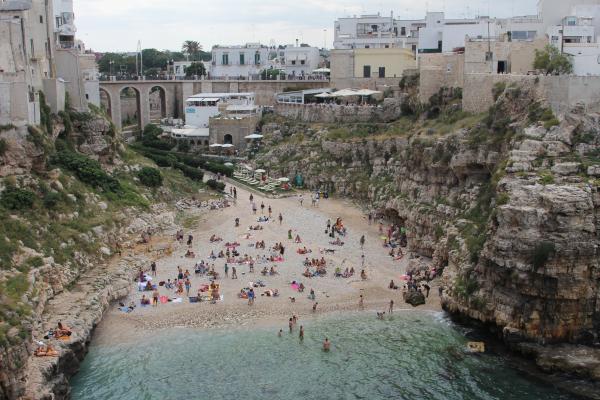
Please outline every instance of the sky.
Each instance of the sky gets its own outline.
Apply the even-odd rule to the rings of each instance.
[[[501,17],[536,14],[537,0],[311,0],[104,0],[74,0],[75,13],[78,38],[84,41],[87,48],[102,52],[135,51],[139,39],[143,48],[179,50],[184,40],[197,40],[208,51],[215,44],[225,45],[244,44],[248,42],[260,42],[264,44],[291,44],[297,40],[314,46],[331,48],[333,43],[333,27],[335,19],[346,16],[380,13],[387,16],[393,11],[395,17],[403,19],[422,19],[426,11],[445,11],[448,18],[459,18],[486,15]]]

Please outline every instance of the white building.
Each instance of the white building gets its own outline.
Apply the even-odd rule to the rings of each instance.
[[[393,14],[387,17],[376,14],[374,15],[367,15],[339,18],[334,25],[334,48],[341,50],[372,48],[410,48],[416,51],[416,45],[418,41],[419,28],[425,26],[424,20],[395,20]]]
[[[298,77],[310,75],[314,70],[318,69],[320,61],[320,53],[318,47],[310,47],[307,45],[293,46],[295,45],[287,45],[283,51],[283,58],[281,64],[281,68],[283,68],[288,76]]]
[[[220,114],[219,108],[225,106],[229,109],[230,106],[232,111],[238,111],[240,106],[243,106],[244,110],[256,109],[255,102],[255,93],[201,93],[191,97],[186,100],[185,113],[185,119],[186,125],[196,128],[209,128],[209,119]]]
[[[250,43],[240,46],[214,46],[212,50],[212,55],[211,78],[229,78],[233,79],[240,78],[244,79],[257,78],[261,71],[267,67],[269,59],[269,48],[258,43]]]
[[[170,67],[169,73],[173,75],[177,79],[179,80],[187,78],[187,68],[194,63],[201,63],[204,65],[207,76],[211,76],[211,66],[212,68],[211,62],[201,61],[175,61]]]

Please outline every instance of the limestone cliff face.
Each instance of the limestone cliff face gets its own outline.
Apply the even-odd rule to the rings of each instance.
[[[439,137],[433,130],[413,131],[391,137],[372,135],[332,139],[332,128],[272,124],[264,126],[269,151],[257,158],[257,164],[290,176],[301,172],[309,189],[322,188],[361,200],[368,208],[384,212],[407,227],[410,251],[432,258],[435,265],[443,269],[444,307],[452,312],[465,315],[498,328],[509,339],[549,342],[559,341],[589,343],[598,342],[600,323],[600,213],[600,114],[584,115],[576,110],[559,123],[555,120],[545,128],[542,124],[530,123],[519,109],[527,110],[529,105],[506,102],[487,117],[488,130],[481,130],[481,123]],[[516,116],[505,120],[507,114]]]

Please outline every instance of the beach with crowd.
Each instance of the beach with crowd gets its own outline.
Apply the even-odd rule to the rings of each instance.
[[[247,328],[253,326],[273,326],[274,335],[289,332],[304,337],[303,321],[336,312],[372,312],[373,318],[384,319],[394,312],[410,311],[414,308],[405,302],[408,293],[424,294],[425,302],[419,309],[440,311],[438,279],[434,268],[419,272],[409,270],[411,256],[407,248],[406,228],[388,221],[373,210],[363,210],[347,200],[318,198],[314,193],[301,192],[285,198],[272,199],[228,184],[225,190],[227,198],[220,206],[204,212],[203,219],[193,230],[180,229],[168,236],[147,238],[149,249],[159,249],[145,268],[140,269],[129,297],[109,311],[96,331],[96,341],[110,343],[139,338],[140,332],[181,327],[223,329]],[[426,265],[428,260],[420,259],[420,265]],[[323,342],[324,350],[332,344]]]

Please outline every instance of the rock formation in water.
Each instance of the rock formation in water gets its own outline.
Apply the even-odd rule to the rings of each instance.
[[[425,110],[421,117],[408,116],[390,124],[338,124],[334,126],[273,118],[263,126],[266,142],[265,151],[256,159],[257,165],[291,176],[301,173],[307,186],[313,189],[324,189],[359,200],[372,209],[383,212],[407,228],[410,250],[415,254],[432,258],[432,263],[443,271],[443,305],[448,311],[483,322],[511,342],[598,344],[600,336],[600,114],[575,109],[560,121],[525,89],[510,87],[496,93],[497,103],[484,116],[468,116],[449,104]],[[598,369],[581,368],[598,379]],[[589,364],[600,361],[600,354],[596,350]]]

